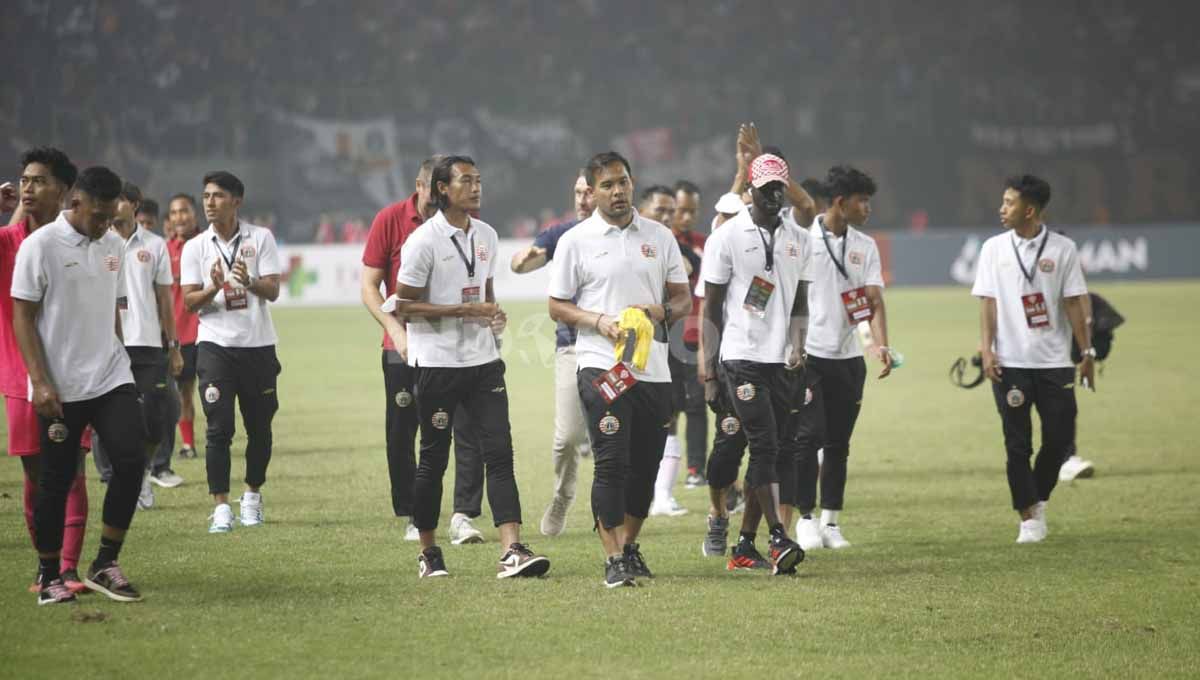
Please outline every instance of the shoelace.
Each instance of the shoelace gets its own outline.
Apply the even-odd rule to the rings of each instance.
[[[74,594],[68,589],[62,580],[55,580],[45,587],[45,590],[51,598],[57,600],[64,599]]]
[[[123,573],[117,564],[114,562],[100,572],[100,574],[106,575],[115,587],[124,587],[129,585],[129,581],[124,577]]]

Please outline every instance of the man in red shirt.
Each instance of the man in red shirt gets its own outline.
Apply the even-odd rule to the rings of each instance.
[[[688,474],[685,483],[688,489],[705,485],[704,473],[706,462],[708,421],[702,386],[697,377],[696,352],[699,342],[699,328],[698,321],[702,299],[693,297],[692,312],[671,329],[671,370],[677,401],[676,408],[686,415],[686,437]],[[685,261],[689,266],[689,284],[694,295],[699,276],[706,236],[694,230],[700,206],[700,192],[698,186],[687,180],[680,180],[674,185],[676,208],[670,227],[679,245]]]
[[[418,428],[418,416],[413,393],[414,371],[408,363],[407,333],[404,323],[391,314],[381,311],[385,293],[388,297],[395,292],[400,265],[401,248],[411,233],[437,212],[437,207],[430,199],[430,174],[441,156],[433,156],[422,163],[416,178],[414,193],[406,199],[386,207],[378,213],[371,225],[362,259],[361,300],[384,331],[382,361],[386,394],[385,417],[387,455],[393,511],[406,525],[404,540],[419,541],[418,531],[411,521],[416,467],[415,438]],[[471,525],[470,519],[481,514],[483,483],[483,461],[474,429],[462,409],[455,412],[453,428],[456,467],[454,511],[450,524],[451,544],[483,543],[483,534]],[[387,292],[381,294],[381,283]]]
[[[35,542],[33,515],[41,470],[40,441],[41,430],[30,396],[28,374],[13,331],[13,303],[11,288],[16,256],[20,245],[33,231],[57,218],[64,200],[76,179],[77,169],[63,152],[52,148],[34,148],[21,157],[22,172],[18,193],[8,184],[0,202],[0,214],[14,210],[11,224],[0,229],[0,286],[4,287],[0,300],[0,388],[4,395],[7,414],[9,455],[20,457],[24,470],[24,505],[27,527]],[[75,593],[86,589],[76,571],[87,524],[88,500],[82,455],[90,446],[90,436],[85,432],[77,475],[68,492],[60,566],[63,583]],[[38,589],[37,582],[30,590]]]
[[[171,198],[168,207],[168,226],[164,229],[174,282],[171,287],[171,291],[175,313],[175,325],[184,361],[184,367],[177,379],[180,399],[179,429],[183,443],[179,453],[182,458],[196,458],[194,434],[197,343],[199,317],[187,309],[181,285],[181,257],[185,243],[198,233],[195,197],[185,193],[178,193]]]

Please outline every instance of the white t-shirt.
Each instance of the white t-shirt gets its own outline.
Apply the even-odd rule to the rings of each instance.
[[[163,347],[162,330],[159,318],[155,285],[170,286],[173,282],[170,259],[163,238],[138,226],[124,245],[124,258],[122,269],[126,294],[119,303],[124,343],[127,347]]]
[[[194,285],[207,286],[210,282],[209,272],[215,262],[221,262],[227,285],[236,288],[241,287],[232,279],[231,269],[237,258],[244,260],[249,275],[254,278],[283,274],[274,237],[268,229],[240,221],[238,231],[229,242],[222,242],[213,225],[185,243],[181,258],[181,286]],[[224,289],[217,294],[212,302],[198,311],[199,325],[197,342],[210,342],[226,348],[250,348],[270,346],[278,342],[266,299],[245,291],[246,307],[239,309],[227,309]]]
[[[550,297],[565,300],[577,299],[579,309],[616,317],[625,309],[634,305],[664,304],[667,283],[687,284],[688,280],[678,244],[670,230],[662,224],[634,213],[633,221],[623,230],[606,222],[597,211],[561,237],[551,267]],[[591,326],[579,328],[576,344],[577,367],[607,370],[616,363],[615,345]],[[644,371],[629,366],[638,381],[671,383],[667,343],[654,340]]]
[[[99,397],[122,385],[134,382],[128,357],[116,334],[117,298],[125,294],[121,266],[123,247],[122,239],[108,230],[95,242],[76,231],[67,221],[64,211],[55,221],[33,232],[21,244],[15,263],[11,293],[13,298],[42,303],[37,320],[37,331],[43,345],[50,380],[62,402],[77,402]]]
[[[874,239],[849,225],[844,237],[838,237],[822,228],[822,215],[818,215],[809,229],[811,239],[812,283],[809,288],[809,306],[810,318],[806,344],[807,353],[824,359],[848,359],[863,356],[855,332],[856,324],[851,324],[841,293],[869,286],[884,287],[880,256]],[[839,262],[844,267],[845,276],[839,266]]]
[[[401,285],[427,289],[425,302],[442,305],[455,305],[467,302],[486,302],[486,283],[493,278],[498,250],[497,232],[485,222],[472,218],[466,232],[450,224],[440,210],[407,238],[401,250],[401,265],[397,279]],[[496,340],[487,321],[480,319],[446,318],[432,319],[412,318],[407,321],[409,362],[412,366],[435,367],[468,367],[486,364],[499,359]],[[474,273],[469,273],[468,263],[473,263]]]
[[[989,238],[981,248],[972,295],[996,299],[997,327],[994,347],[1000,366],[1018,368],[1060,368],[1073,366],[1070,356],[1072,331],[1063,303],[1063,298],[1086,295],[1087,287],[1075,244],[1067,237],[1051,232],[1043,225],[1039,234],[1030,240],[1021,239],[1013,232],[1007,231]],[[1023,297],[1038,292],[1044,297],[1046,326],[1031,329],[1027,319]],[[1029,282],[1022,270],[1033,274],[1033,281]],[[1019,265],[1016,252],[1020,253],[1021,261]],[[1045,246],[1039,255],[1044,238]]]
[[[800,281],[810,281],[810,235],[789,219],[782,219],[773,237],[756,225],[748,212],[744,211],[728,221],[707,241],[700,279],[718,285],[727,285],[724,307],[724,326],[720,351],[721,360],[739,360],[763,363],[786,363],[789,343],[788,333],[797,287]],[[766,248],[772,246],[772,270],[766,271]],[[769,285],[773,287],[764,302],[760,300]],[[757,294],[748,297],[753,285]]]

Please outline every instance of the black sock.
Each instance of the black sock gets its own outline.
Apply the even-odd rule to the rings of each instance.
[[[742,531],[739,535],[739,543],[753,544],[756,536],[755,532],[750,532]]]
[[[770,528],[770,533],[772,537],[779,537],[786,538],[786,533],[784,527],[782,523],[778,523]]]
[[[57,556],[50,558],[39,558],[40,567],[39,568],[39,579],[41,584],[47,584],[55,580],[60,578],[60,558]]]
[[[102,536],[100,540],[100,547],[96,559],[92,566],[97,569],[105,567],[112,562],[116,561],[124,541],[121,541]]]

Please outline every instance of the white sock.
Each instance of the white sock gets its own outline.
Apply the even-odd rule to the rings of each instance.
[[[678,439],[673,435],[668,435],[664,448],[664,452],[656,480],[655,487],[655,496],[664,503],[671,497],[671,491],[677,475],[680,462],[680,451]]]
[[[836,525],[838,519],[839,511],[833,510],[823,509],[821,513],[821,517],[820,521],[821,525]]]

